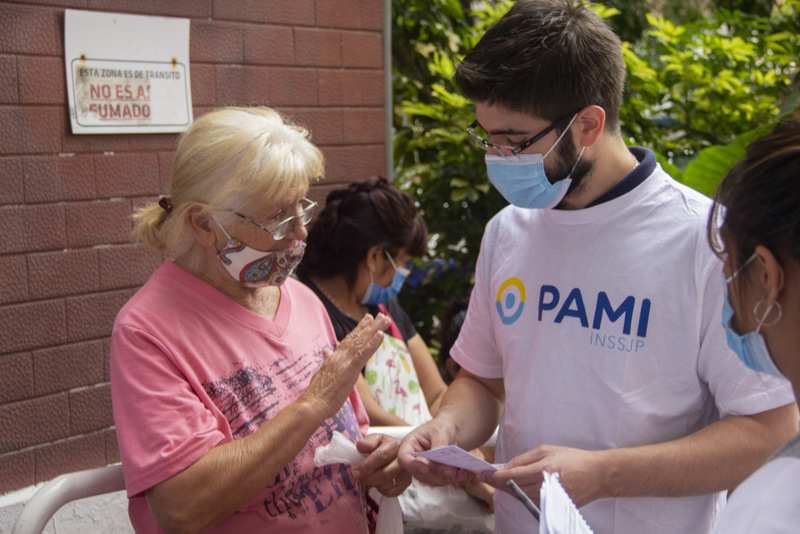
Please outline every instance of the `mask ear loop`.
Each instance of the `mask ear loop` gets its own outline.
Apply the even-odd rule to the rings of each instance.
[[[571,127],[577,118],[577,112],[572,118],[565,129],[559,136],[551,147],[547,151],[542,157],[543,161],[551,153],[560,142],[563,138],[570,130]]]
[[[574,172],[577,167],[577,166],[581,160],[585,150],[587,147],[583,146],[581,149],[575,163],[572,167],[569,173],[566,178],[567,179],[571,179]]]

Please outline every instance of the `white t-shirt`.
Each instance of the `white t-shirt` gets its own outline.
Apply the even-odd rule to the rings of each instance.
[[[759,413],[794,401],[789,383],[750,371],[727,348],[721,323],[723,284],[721,265],[708,246],[704,231],[710,200],[673,180],[658,165],[650,176],[631,191],[600,205],[576,211],[505,208],[487,225],[476,269],[476,279],[465,322],[451,353],[463,368],[483,378],[504,378],[506,398],[498,446],[498,461],[503,462],[545,443],[594,450],[666,442],[689,434],[724,416]],[[627,498],[598,500],[581,509],[594,531],[600,534],[709,533],[723,498],[720,494],[683,498]],[[537,525],[523,506],[504,492],[496,492],[497,533],[530,533]]]
[[[757,471],[733,492],[714,530],[718,534],[795,534],[800,531],[800,459],[791,457],[781,457],[771,461]]]

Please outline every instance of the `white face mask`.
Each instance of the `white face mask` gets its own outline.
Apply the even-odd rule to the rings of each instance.
[[[246,246],[240,241],[231,237],[222,225],[214,219],[215,223],[219,226],[227,238],[227,242],[217,254],[227,272],[243,286],[250,288],[282,285],[302,260],[306,246],[305,242],[297,240],[293,241],[292,246],[283,250],[265,252]]]

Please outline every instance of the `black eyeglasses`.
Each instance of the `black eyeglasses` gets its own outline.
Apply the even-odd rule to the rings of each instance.
[[[577,113],[577,111],[556,120],[541,131],[522,142],[514,146],[510,145],[502,145],[493,143],[483,136],[477,130],[480,126],[476,119],[466,130],[470,136],[471,140],[479,147],[487,151],[493,150],[505,157],[515,156],[521,153],[528,148],[541,139],[554,129],[568,124]]]

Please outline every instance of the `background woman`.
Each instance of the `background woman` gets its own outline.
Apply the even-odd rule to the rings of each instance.
[[[385,340],[356,383],[372,423],[377,426],[416,425],[428,420],[435,413],[446,386],[425,343],[396,299],[408,272],[404,267],[411,258],[423,255],[426,251],[427,235],[426,227],[411,198],[381,178],[374,178],[330,193],[316,223],[311,228],[305,257],[299,268],[300,279],[316,292],[325,305],[339,339],[343,339],[365,315],[383,312],[393,320]]]
[[[766,375],[784,376],[792,382],[796,399],[800,389],[800,114],[784,120],[769,134],[749,145],[745,159],[729,173],[720,186],[709,226],[712,247],[724,261],[728,290],[722,318],[729,345],[745,366]],[[800,442],[796,439],[739,486],[733,493],[715,530],[721,534],[752,533],[764,534],[798,532],[800,528]]]

